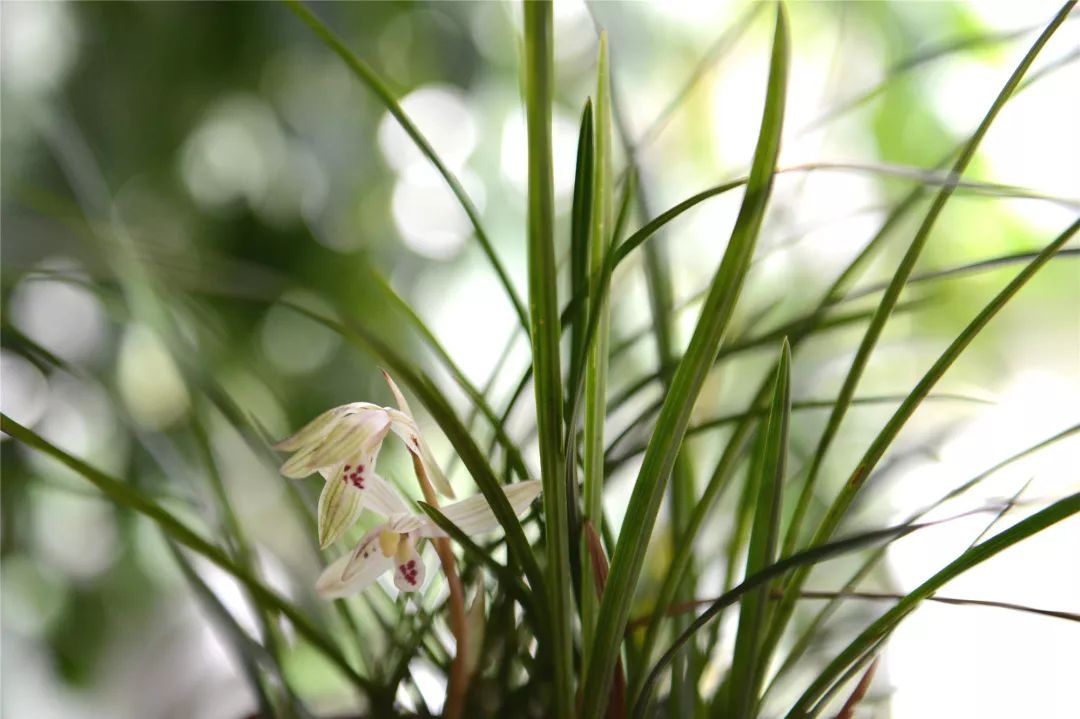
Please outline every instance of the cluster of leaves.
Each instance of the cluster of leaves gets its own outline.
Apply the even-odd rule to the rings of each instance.
[[[293,0],[288,4],[381,102],[436,169],[461,203],[531,345],[532,361],[503,407],[494,406],[491,390],[503,361],[486,387],[476,387],[410,306],[379,276],[379,300],[404,317],[472,406],[464,419],[433,373],[344,304],[334,317],[297,304],[291,309],[334,332],[385,367],[419,400],[501,522],[502,537],[484,545],[464,535],[432,507],[421,507],[454,538],[467,591],[487,597],[482,616],[470,616],[470,646],[452,646],[441,629],[449,615],[444,584],[434,580],[410,612],[378,586],[359,598],[336,601],[329,612],[270,588],[210,446],[206,424],[224,418],[269,465],[275,462],[266,431],[194,360],[189,336],[120,227],[113,227],[115,285],[97,287],[161,336],[192,385],[201,388],[185,431],[206,469],[216,520],[212,539],[138,483],[108,475],[4,415],[1,429],[17,441],[67,465],[117,505],[147,517],[163,531],[189,584],[232,643],[264,716],[307,716],[310,710],[293,685],[288,660],[295,640],[311,646],[349,682],[371,715],[394,715],[409,701],[421,715],[430,713],[414,672],[421,662],[448,676],[456,653],[470,652],[468,690],[445,705],[446,715],[541,716],[758,716],[772,688],[786,683],[840,602],[869,597],[855,587],[880,561],[887,543],[926,526],[921,515],[982,481],[1004,466],[1080,430],[1076,426],[982,472],[901,525],[836,539],[837,529],[905,425],[976,336],[1038,271],[1063,253],[1080,226],[1076,220],[1037,252],[1010,255],[920,276],[913,271],[946,204],[957,191],[1025,197],[1024,189],[960,180],[1000,109],[1035,78],[1027,70],[1075,5],[1070,1],[1039,34],[978,125],[942,162],[945,172],[912,170],[913,188],[891,207],[882,226],[809,311],[794,321],[749,335],[733,326],[778,171],[777,161],[784,124],[791,38],[783,5],[776,7],[765,102],[750,173],[648,217],[646,189],[636,181],[635,147],[626,141],[625,166],[616,172],[615,127],[606,44],[601,34],[596,94],[582,112],[568,254],[569,296],[561,298],[550,134],[554,89],[552,8],[546,1],[524,4],[523,89],[528,131],[528,297],[519,297],[466,190],[396,100],[387,83],[306,7]],[[880,398],[856,394],[888,321],[905,307],[900,298],[908,286],[1014,264],[1020,271],[976,314],[907,394]],[[925,599],[958,600],[933,596],[943,584],[1008,547],[1080,511],[1080,495],[1070,496],[975,544],[891,607],[832,656],[785,711],[792,717],[817,716],[848,686],[844,717],[867,690],[876,655],[897,624]],[[711,197],[740,190],[743,198],[721,262],[700,296],[703,300],[688,347],[675,343],[670,270],[655,240],[667,224]],[[611,343],[612,280],[623,261],[641,254],[649,284],[658,365],[622,396],[608,392],[608,363],[640,336]],[[792,402],[792,372],[803,342],[842,324],[861,328],[862,337],[837,397],[821,403]],[[743,412],[693,424],[693,410],[709,374],[750,348],[773,352],[774,362]],[[820,508],[823,464],[850,408],[861,402],[892,402],[896,409],[835,494]],[[508,482],[529,479],[526,439],[513,437],[507,421],[533,388],[543,507],[519,521],[500,488]],[[715,558],[695,556],[701,533],[729,488],[738,493],[721,562],[725,591],[715,599],[701,600],[698,577]],[[260,621],[256,637],[244,630],[204,580],[192,557],[208,560],[238,580]],[[788,443],[794,412],[817,405],[829,410],[827,424],[804,468],[791,468]],[[852,288],[868,264],[912,215],[919,222],[889,280],[881,286]],[[641,603],[645,561],[665,496],[669,507],[669,564],[646,606]],[[859,568],[839,590],[823,594],[805,590],[810,569],[838,555],[862,552]],[[620,526],[612,526],[604,510],[605,484],[615,471],[642,454]],[[695,489],[694,457],[686,438],[730,426],[703,490]],[[609,437],[610,415],[651,382],[663,386],[662,400],[640,411],[621,436]],[[721,679],[709,678],[724,611],[739,608],[734,648]],[[79,373],[5,324],[5,343],[49,368]],[[792,620],[799,599],[807,595],[830,600],[795,633]],[[310,497],[286,482],[295,513],[315,537]],[[870,310],[848,310],[854,298],[875,297]],[[638,230],[625,231],[636,211],[649,218]],[[387,651],[377,652],[366,637],[379,632]],[[479,423],[486,423],[492,444],[481,447]],[[865,172],[896,172],[897,168],[862,167]]]

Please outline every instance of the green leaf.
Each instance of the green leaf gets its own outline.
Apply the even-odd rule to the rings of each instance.
[[[953,578],[978,565],[1017,543],[1075,514],[1080,512],[1080,492],[1060,500],[967,551],[908,594],[895,606],[873,623],[849,644],[814,681],[795,704],[787,716],[794,719],[812,716],[814,705],[852,663],[856,662],[870,649],[890,634],[896,626],[924,600]]]
[[[931,271],[911,276],[906,283],[910,286],[942,279],[979,273],[1029,261],[1038,256],[1038,252],[1021,252],[989,258],[943,269]],[[862,288],[857,288],[846,294],[842,301],[849,302],[887,289],[887,283],[876,283]],[[1080,249],[1065,248],[1058,252],[1054,259],[1080,258]]]
[[[832,440],[836,437],[859,382],[886,324],[942,210],[955,189],[955,184],[947,184],[939,190],[892,277],[883,295],[856,353],[838,396],[837,401],[812,456],[809,469],[785,537],[784,553],[790,553],[798,543],[802,522],[810,504],[817,478]],[[1018,65],[972,135],[962,147],[949,174],[958,180],[973,157],[980,143],[1003,106],[1014,92],[1038,54],[1067,16],[1073,3],[1067,3],[1041,34]],[[861,463],[852,479],[834,503],[833,507],[812,541],[817,544],[830,536],[853,494],[851,487],[860,483],[869,468]],[[786,597],[778,607],[771,627],[767,653],[776,645],[793,609],[793,599]],[[797,591],[806,576],[804,571],[792,577],[788,586]],[[874,451],[882,453],[887,445],[875,443]],[[950,362],[939,370],[944,372]],[[967,338],[973,337],[980,327]]]
[[[522,328],[528,335],[529,325],[524,306],[513,287],[512,281],[495,252],[492,244],[480,221],[480,214],[457,177],[448,168],[400,105],[386,82],[366,63],[359,58],[336,34],[299,0],[284,0],[290,9],[335,53],[341,58],[357,78],[375,94],[411,139],[444,179],[468,217],[483,251],[491,264],[515,310]]]
[[[860,310],[824,316],[826,310],[885,290],[889,283],[881,282],[854,289],[845,294],[832,290],[818,307],[775,328],[748,337],[735,339],[723,347],[717,356],[717,364],[735,354],[770,344],[788,335],[794,348],[800,340],[815,333],[870,319],[873,315],[873,310]],[[1037,256],[1039,252],[1017,252],[914,275],[907,280],[906,287],[943,279],[968,276],[1031,260]],[[653,382],[660,381],[664,367],[644,375],[621,390],[609,401],[608,412],[613,412],[638,395]],[[645,327],[628,335],[613,348],[611,354],[612,360],[622,354],[651,331],[651,327]],[[629,422],[625,435],[659,408],[660,402],[656,402]],[[1064,248],[1053,259],[1080,259],[1080,249]],[[703,297],[707,289],[690,296],[676,311],[685,310]],[[915,309],[921,301],[897,303],[894,314]],[[617,445],[623,440],[621,435],[611,445]],[[862,263],[852,263],[849,268],[860,267]]]
[[[530,479],[518,447],[505,433],[505,424],[495,413],[488,403],[484,392],[476,388],[446,350],[438,339],[413,309],[394,289],[382,274],[372,269],[375,280],[392,304],[408,318],[409,322],[425,340],[430,350],[434,353],[457,384],[472,402],[474,407],[489,421],[493,430],[495,439],[504,450],[512,466],[523,481]]]
[[[797,567],[808,567],[881,542],[898,538],[927,527],[937,525],[950,519],[920,524],[903,524],[858,534],[799,552],[772,564],[742,582],[713,601],[669,647],[647,674],[635,711],[635,717],[643,717],[651,694],[660,675],[684,645],[702,628],[715,619],[722,610],[738,601],[749,592],[770,582]]]
[[[652,327],[663,392],[669,393],[679,351],[673,307],[675,302],[671,267],[664,242],[651,242],[643,247],[644,258],[643,265],[647,289]],[[691,454],[683,449],[674,460],[672,477],[668,482],[670,509],[669,531],[673,544],[687,520],[694,502],[694,473]],[[703,658],[696,654],[691,658],[689,670],[680,660],[672,668],[671,678],[672,690],[670,694],[668,711],[679,716],[694,710],[689,699],[694,692],[694,681],[690,677],[705,664]],[[633,148],[629,144],[629,136],[624,115],[618,114],[617,118],[626,153],[630,160],[631,178],[638,174]],[[696,575],[692,566],[683,574],[682,581],[676,588],[679,598],[693,597],[695,590]],[[641,212],[647,217],[651,213],[651,205],[645,182],[637,185],[637,201]],[[611,267],[612,273],[618,261],[613,261]]]
[[[203,410],[201,406],[191,413],[191,426],[200,457],[205,465],[216,502],[221,514],[222,528],[227,539],[233,546],[232,555],[236,562],[258,580],[262,581],[262,577],[249,542],[236,514],[214,455],[203,418]],[[265,645],[277,674],[281,677],[281,638],[277,627],[271,619],[269,610],[261,604],[255,594],[247,592],[250,602],[254,605]],[[287,692],[290,703],[297,704],[286,681],[281,681],[282,689]]]
[[[1002,44],[1018,38],[1035,30],[1043,29],[1041,25],[986,33],[978,35],[961,37],[933,45],[895,63],[886,71],[882,80],[852,98],[841,103],[820,116],[799,131],[800,135],[808,133],[865,104],[879,95],[900,78],[924,66],[949,57],[961,52]]]
[[[241,628],[237,621],[200,577],[177,545],[166,536],[167,544],[182,573],[198,599],[234,650],[245,678],[257,702],[260,714],[268,717],[277,715],[272,702],[266,691],[263,678],[259,668],[260,663],[272,667],[276,667],[276,662],[263,646],[259,644]]]
[[[831,505],[811,540],[810,547],[825,542],[833,533],[853,500],[900,431],[939,380],[987,324],[1080,228],[1080,218],[1053,241],[980,311],[923,376],[876,437]],[[786,591],[798,592],[808,573],[799,569],[788,581],[780,607],[790,607],[793,600]],[[781,626],[773,625],[770,636],[774,643]],[[777,616],[779,622],[787,617]]]
[[[560,323],[557,299],[557,275],[554,246],[555,236],[551,122],[554,78],[552,5],[549,0],[524,1],[524,88],[528,149],[528,275],[534,381],[546,534],[549,616],[551,621],[549,654],[555,676],[554,699],[555,714],[569,717],[573,711],[573,667],[572,622],[573,602],[570,571],[568,505],[562,451],[562,417],[563,407],[560,362]]]
[[[734,429],[706,485],[680,538],[674,545],[674,553],[657,596],[655,606],[659,608],[670,606],[675,600],[676,590],[683,574],[687,571],[693,555],[695,540],[709,513],[723,492],[729,485],[750,443],[750,439],[756,424],[749,413]],[[729,539],[729,555],[726,563],[727,571],[733,574],[736,565],[735,554],[745,540],[744,518],[749,517],[749,512],[739,511]],[[649,660],[661,626],[662,612],[654,612],[648,626],[643,644]],[[746,484],[739,505],[740,509],[751,506],[748,499],[750,487]],[[767,394],[770,382],[764,381],[754,404],[758,404]],[[634,696],[639,696],[640,684],[635,684]],[[644,680],[644,675],[639,675],[638,682]]]
[[[677,367],[634,489],[612,560],[611,572],[601,605],[595,639],[582,693],[582,717],[598,719],[604,710],[635,589],[665,486],[680,449],[693,405],[722,340],[749,266],[772,184],[782,126],[788,62],[787,31],[783,6],[778,4],[776,27],[765,106],[750,178],[736,224],[684,358]]]
[[[688,427],[686,434],[687,438],[753,417],[763,417],[769,410],[763,406],[747,411],[725,414],[699,422]],[[645,450],[644,444],[635,444],[617,454],[613,452],[617,444],[617,440],[609,448],[609,452],[612,456],[607,460],[610,468],[617,467]],[[907,394],[893,394],[891,395],[875,395],[853,398],[852,404],[858,406],[885,404],[899,404],[906,398]],[[932,393],[925,399],[939,401],[967,402],[983,404],[994,404],[991,400],[983,398],[954,393]],[[796,411],[830,409],[835,403],[834,399],[793,400],[791,410]],[[655,404],[658,409],[660,403]]]
[[[589,276],[589,245],[593,200],[594,164],[593,109],[592,102],[588,99],[583,110],[578,141],[573,199],[571,213],[571,298],[587,297]],[[581,374],[585,354],[584,345],[587,315],[584,302],[577,303],[571,302],[562,321],[563,326],[568,324],[571,329],[570,353],[571,365],[568,377],[568,386],[575,386]]]
[[[906,522],[915,522],[946,502],[966,492],[1004,468],[1080,431],[1080,424],[1076,424],[999,462],[946,493],[937,500],[907,518]],[[819,635],[820,627],[839,606],[842,596],[831,599],[806,625],[799,637],[792,645],[771,683],[766,695],[783,675],[795,666],[810,645],[811,641]],[[853,589],[885,555],[885,547],[871,553],[843,586],[841,592],[847,592]]]
[[[772,401],[767,421],[762,427],[761,475],[753,479],[757,494],[756,504],[747,557],[745,576],[749,577],[775,562],[781,517],[782,486],[785,472],[791,404],[790,391],[790,348],[785,340],[777,369]],[[744,719],[755,714],[767,658],[760,655],[769,597],[769,586],[762,586],[745,595],[741,602],[733,661],[728,680],[730,703],[728,716]]]
[[[601,31],[597,67],[597,93],[594,141],[595,155],[591,197],[590,227],[588,242],[590,313],[598,313],[598,326],[589,346],[585,367],[585,376],[583,448],[584,455],[583,476],[584,521],[600,527],[603,521],[603,495],[605,475],[605,432],[610,318],[609,299],[605,293],[601,276],[612,239],[612,199],[610,145],[610,101],[607,35]],[[583,665],[587,663],[588,652],[595,627],[600,593],[597,589],[593,572],[584,571],[580,598],[582,627]],[[580,548],[584,566],[590,566],[590,557],[587,537],[581,537]],[[567,455],[567,461],[572,462],[576,452]],[[576,428],[571,425],[567,432],[575,434]]]
[[[0,414],[0,429],[28,447],[49,455],[85,478],[98,488],[106,497],[117,505],[131,509],[151,519],[174,541],[199,553],[236,578],[256,599],[262,606],[270,608],[287,618],[298,632],[334,664],[360,689],[370,695],[378,690],[369,679],[356,673],[334,642],[320,631],[292,604],[273,591],[267,588],[246,570],[234,562],[224,551],[208,542],[136,487],[109,476],[65,452],[4,414]]]
[[[690,563],[695,539],[708,514],[733,475],[742,456],[754,425],[748,414],[736,427],[693,512],[685,531],[675,546],[675,553],[658,595],[657,606],[667,606],[672,603],[677,585]],[[811,330],[797,330],[804,325],[811,327],[819,320],[830,303],[836,301],[867,263],[882,246],[889,233],[914,206],[922,193],[922,187],[916,187],[892,210],[875,235],[850,263],[825,292],[817,308],[801,320],[801,324],[793,323],[792,345],[796,344]],[[768,376],[760,385],[749,407],[756,408],[765,402],[770,386]],[[659,616],[654,614],[646,635],[644,646],[652,648],[659,629]],[[734,536],[731,544],[733,548],[741,544]],[[723,347],[718,356],[726,352]]]
[[[722,56],[728,52],[737,41],[743,37],[759,13],[767,6],[763,3],[751,3],[733,23],[721,33],[698,62],[690,74],[670,100],[628,150],[630,155],[636,155],[639,150],[647,146],[658,136],[677,109],[685,102],[699,82],[705,77]]]

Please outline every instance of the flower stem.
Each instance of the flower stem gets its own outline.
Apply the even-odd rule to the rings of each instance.
[[[465,697],[469,678],[466,664],[467,640],[467,627],[463,585],[457,572],[455,558],[448,538],[436,538],[432,540],[448,583],[451,631],[455,638],[455,654],[450,666],[447,690],[447,695],[443,716],[447,719],[458,719],[462,716]],[[437,496],[419,457],[412,455],[414,469],[426,502],[436,508],[440,507]]]

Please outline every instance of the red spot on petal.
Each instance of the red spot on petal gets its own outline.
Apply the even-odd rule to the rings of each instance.
[[[360,464],[362,465],[358,465],[357,470],[357,472],[363,472],[364,470],[364,465]]]
[[[352,465],[346,464],[343,469],[346,473],[347,472],[350,470],[351,466]]]

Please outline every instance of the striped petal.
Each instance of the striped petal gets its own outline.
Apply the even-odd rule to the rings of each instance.
[[[363,410],[347,415],[340,420],[340,426],[334,429],[320,445],[312,457],[311,461],[315,468],[330,466],[344,462],[353,457],[361,455],[377,454],[378,448],[389,431],[389,418],[381,408]]]
[[[318,508],[318,528],[320,545],[324,548],[336,540],[356,522],[363,508],[363,502],[368,486],[374,475],[372,458],[362,458],[340,466],[328,478],[321,493]]]
[[[294,452],[305,447],[309,447],[321,440],[337,420],[349,409],[350,405],[344,405],[327,410],[308,423],[293,435],[273,445],[275,449],[290,452]]]
[[[481,493],[444,507],[439,510],[467,535],[479,534],[496,529],[499,523],[486,498]],[[502,488],[516,515],[522,514],[539,494],[541,490],[541,480],[532,480],[507,485]],[[425,518],[419,530],[420,537],[444,537],[449,536],[429,519]]]
[[[372,583],[382,574],[394,566],[394,557],[385,555],[380,549],[379,538],[387,526],[381,525],[366,533],[352,553],[336,561],[331,567],[338,565],[337,579],[340,583],[349,587],[351,592],[361,591]]]
[[[379,551],[376,532],[370,540],[368,549],[361,553],[355,569],[346,581],[344,577],[348,567],[353,561],[356,553],[344,555],[327,567],[316,582],[316,591],[319,596],[328,599],[336,599],[360,592],[367,588],[380,576],[394,566],[393,557],[386,557]],[[358,547],[363,547],[368,539],[367,535]]]

